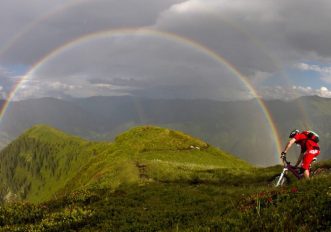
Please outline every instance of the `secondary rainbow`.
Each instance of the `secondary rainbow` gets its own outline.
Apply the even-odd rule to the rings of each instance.
[[[59,47],[49,53],[33,65],[32,67],[13,88],[8,97],[5,103],[0,111],[0,124],[9,106],[10,102],[20,88],[23,82],[27,80],[44,64],[51,59],[55,57],[63,52],[67,49],[80,44],[102,37],[122,36],[126,35],[147,36],[153,36],[178,42],[189,46],[194,48],[210,57],[221,64],[225,66],[234,74],[238,77],[257,100],[260,107],[269,125],[276,144],[277,158],[281,151],[281,141],[273,120],[270,113],[267,108],[265,104],[262,100],[257,94],[254,88],[243,74],[233,65],[220,55],[207,47],[197,42],[182,36],[173,33],[146,28],[124,28],[126,29],[105,30],[90,34],[85,35],[81,37],[75,39]]]
[[[23,28],[19,31],[9,40],[1,47],[0,48],[0,56],[5,56],[8,51],[10,51],[11,48],[15,46],[15,45],[18,41],[22,40],[22,38],[43,22],[45,22],[49,19],[69,9],[74,7],[79,4],[86,3],[89,1],[87,0],[74,0],[70,1],[68,0],[66,3],[59,6],[52,10],[47,12],[40,17],[30,23],[29,23]]]

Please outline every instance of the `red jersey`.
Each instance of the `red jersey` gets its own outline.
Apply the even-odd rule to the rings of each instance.
[[[295,143],[300,145],[301,147],[301,152],[303,153],[307,151],[316,150],[320,150],[318,143],[310,139],[308,139],[308,136],[302,133],[297,133],[293,138],[296,140]]]

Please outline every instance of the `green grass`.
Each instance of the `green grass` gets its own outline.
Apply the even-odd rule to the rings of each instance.
[[[205,231],[327,231],[331,225],[331,180],[329,172],[324,172],[309,181],[294,181],[290,187],[276,189],[269,186],[269,179],[283,169],[280,165],[267,168],[256,168],[233,156],[180,132],[149,126],[134,128],[117,137],[113,143],[103,142],[90,142],[66,135],[54,129],[40,126],[30,130],[15,141],[0,153],[1,161],[1,193],[6,196],[8,187],[22,199],[16,198],[0,207],[0,231],[68,231],[73,230],[88,231]],[[316,163],[315,168],[331,168],[331,161]],[[13,178],[9,175],[13,166]]]
[[[258,178],[249,184],[239,185],[230,182],[226,184],[210,184],[206,183],[200,184],[170,182],[168,183],[150,182],[143,185],[121,185],[115,191],[110,188],[100,188],[84,189],[73,192],[60,198],[51,200],[41,204],[36,205],[28,203],[16,203],[0,208],[0,231],[14,230],[19,231],[31,230],[44,231],[67,231],[71,230],[88,231],[221,231],[328,231],[331,225],[331,213],[330,209],[331,199],[331,180],[330,175],[323,175],[308,181],[300,181],[286,188],[277,189],[268,187]],[[258,172],[270,172],[264,169]],[[243,179],[239,180],[244,183]]]
[[[115,144],[122,148],[131,149],[139,152],[148,151],[158,151],[167,150],[165,151],[173,150],[177,151],[190,149],[191,146],[198,147],[204,149],[208,147],[208,144],[198,139],[192,137],[181,132],[152,126],[140,126],[132,129],[122,134],[115,139]]]

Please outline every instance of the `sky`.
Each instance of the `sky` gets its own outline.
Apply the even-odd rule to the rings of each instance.
[[[327,0],[193,0],[110,0],[2,0],[0,10],[0,98],[8,98],[19,85],[12,100],[43,97],[86,97],[98,95],[131,95],[158,98],[204,98],[224,100],[249,99],[253,97],[260,97],[268,99],[288,99],[308,95],[318,95],[324,97],[331,97],[331,2]]]

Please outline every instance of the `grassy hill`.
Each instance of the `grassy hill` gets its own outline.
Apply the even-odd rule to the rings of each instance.
[[[85,161],[91,157],[92,153],[91,147],[92,143],[81,139],[77,137],[70,136],[55,129],[44,126],[35,126],[22,135],[0,152],[0,169],[1,191],[2,195],[15,195],[20,199],[27,199],[33,202],[42,201],[48,199],[58,190],[65,185],[66,181],[75,175]]]
[[[309,181],[295,181],[291,186],[277,189],[267,186],[271,176],[281,171],[281,165],[265,168],[257,168],[198,139],[177,131],[151,126],[136,127],[116,137],[115,142],[90,142],[64,133],[46,126],[36,126],[27,131],[0,153],[0,163],[1,189],[8,202],[0,207],[0,231],[224,231],[328,231],[331,226],[331,183],[330,172],[325,172]],[[318,168],[331,169],[331,160],[317,164]]]
[[[143,181],[164,181],[186,179],[211,179],[208,173],[202,171],[212,169],[233,168],[233,172],[252,168],[249,164],[215,148],[197,139],[176,131],[150,126],[137,127],[118,136],[113,143],[103,142],[91,142],[69,135],[50,127],[40,125],[32,128],[26,132],[0,152],[0,169],[1,191],[3,197],[15,196],[19,199],[28,200],[32,202],[40,202],[49,199],[59,193],[68,193],[76,189],[94,185],[111,187],[115,189],[120,185],[134,183],[139,183]]]

